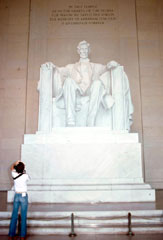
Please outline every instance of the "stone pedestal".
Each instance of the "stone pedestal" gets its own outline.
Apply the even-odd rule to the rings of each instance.
[[[28,188],[30,202],[117,202],[130,202],[151,201],[155,201],[155,192],[149,185],[144,183],[143,179],[141,149],[141,145],[138,140],[138,133],[116,132],[111,132],[106,128],[81,128],[56,128],[49,134],[38,132],[34,135],[25,135],[22,147],[22,161],[26,164],[26,168],[31,178]],[[8,202],[12,201],[13,191],[8,192]]]

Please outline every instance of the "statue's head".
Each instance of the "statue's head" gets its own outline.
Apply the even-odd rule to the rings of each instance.
[[[90,44],[86,41],[84,40],[80,42],[79,43],[77,47],[77,52],[79,53],[80,57],[81,58],[85,59],[89,57],[88,56],[90,52]]]

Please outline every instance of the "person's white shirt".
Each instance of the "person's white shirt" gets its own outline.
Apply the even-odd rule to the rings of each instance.
[[[30,179],[29,175],[25,173],[24,174],[14,180],[14,188],[15,192],[20,193],[26,193],[27,191],[27,183]],[[16,177],[21,174],[19,173],[18,173],[14,170],[10,172],[12,173],[11,174],[14,179]]]

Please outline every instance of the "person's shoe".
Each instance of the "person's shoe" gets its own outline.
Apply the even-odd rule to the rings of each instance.
[[[8,240],[19,240],[19,237],[15,236],[8,236]]]
[[[20,237],[18,236],[8,236],[8,240],[20,240]]]
[[[15,237],[9,236],[8,235],[8,240],[13,240],[14,238]]]
[[[8,236],[8,240],[16,240],[16,236]]]

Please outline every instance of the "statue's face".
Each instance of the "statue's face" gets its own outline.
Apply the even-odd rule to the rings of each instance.
[[[88,44],[81,44],[80,46],[80,50],[79,48],[78,52],[80,56],[80,58],[84,59],[88,58],[89,53],[89,49],[87,45]]]

